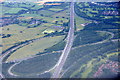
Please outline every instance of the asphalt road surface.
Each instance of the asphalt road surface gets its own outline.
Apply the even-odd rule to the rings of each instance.
[[[67,38],[67,42],[65,47],[59,60],[53,74],[51,78],[60,78],[60,74],[64,65],[70,51],[71,50],[74,38],[74,2],[71,2],[70,7],[70,27]]]

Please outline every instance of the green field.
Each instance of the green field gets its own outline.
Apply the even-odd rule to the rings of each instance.
[[[56,8],[50,8],[49,10],[53,11],[57,12],[55,11],[60,11],[64,9]]]
[[[78,74],[82,71],[83,71],[81,74],[81,78],[86,78],[87,77],[91,78],[94,76],[92,74],[96,72],[96,70],[94,70],[94,68],[101,64],[105,64],[107,59],[108,61],[110,56],[111,57],[118,58],[113,56],[113,55],[117,55],[120,53],[118,52],[114,52],[116,53],[112,53],[104,54],[108,57],[102,58],[102,56],[98,56],[99,60],[98,62],[98,59],[94,58],[89,61],[85,64],[84,64],[77,70],[72,73],[70,77],[73,78],[71,77],[76,77],[74,76]],[[83,68],[85,68],[84,71],[83,70]]]
[[[41,9],[39,8],[43,8],[43,5],[34,4],[36,5],[33,7],[31,7],[31,9],[36,10]]]
[[[0,3],[0,8],[2,8],[2,12],[0,14],[2,16],[0,20],[4,22],[0,28],[2,32],[0,36],[2,39],[2,43],[0,46],[3,52],[2,55],[6,54],[3,60],[2,68],[3,74],[6,78],[50,78],[53,74],[57,65],[56,64],[60,58],[61,55],[66,47],[67,40],[67,36],[69,32],[71,22],[70,17],[70,8],[71,2],[54,2],[58,4],[54,4],[53,2],[47,2],[43,5],[39,5],[45,1],[36,3],[29,2],[27,4],[26,2],[18,3],[17,2],[13,3],[6,2]],[[115,13],[117,13],[118,8],[116,3],[110,3],[112,2],[104,3],[99,3],[95,4],[92,2],[75,2],[74,5],[74,12],[75,10],[74,19],[74,25],[75,29],[74,34],[74,38],[71,49],[60,74],[60,78],[101,78],[116,77],[117,73],[113,71],[118,69],[114,65],[119,62],[118,60],[118,56],[120,53],[118,50],[119,48],[118,44],[120,39],[118,29],[119,31],[119,15]],[[102,74],[97,73],[99,69],[102,70]],[[12,75],[12,73],[18,75],[16,76]],[[102,64],[105,66],[101,68]],[[96,74],[98,75],[95,77]]]
[[[15,19],[19,21],[19,23],[17,24],[4,25],[6,26],[2,28],[4,29],[2,30],[4,35],[10,34],[11,36],[7,38],[8,37],[4,38],[3,39],[3,51],[4,51],[9,48],[13,46],[16,43],[25,42],[23,41],[34,39],[45,36],[44,32],[50,33],[53,32],[57,31],[59,32],[62,30],[57,30],[50,27],[53,26],[62,26],[64,22],[65,23],[69,21],[69,20],[65,18],[68,18],[68,14],[66,14],[66,11],[68,11],[68,10],[62,11],[59,13],[54,12],[46,10],[47,9],[42,9],[44,10],[33,11],[29,11],[25,13],[16,15],[21,17],[18,17]],[[22,10],[27,10],[25,9],[28,8],[28,9],[32,6],[36,4],[37,3],[33,4],[27,3],[24,4],[20,3],[18,7],[17,3],[12,5],[14,5],[15,6],[9,5],[12,7],[7,7],[7,4],[9,4],[9,3],[5,3],[2,10],[3,10],[2,13],[3,11],[3,16],[7,17],[11,17],[13,15],[4,15],[4,13],[8,13],[12,14],[17,13]],[[42,23],[38,26],[36,27],[28,28],[29,25],[30,27],[35,25],[37,24],[32,25],[28,23],[30,22],[32,18],[38,20],[46,21],[46,23]],[[35,9],[41,8],[44,6],[40,5],[37,5],[30,9]],[[52,8],[55,9],[57,8]],[[60,18],[55,18],[58,17]],[[25,8],[23,7],[27,7]],[[56,22],[57,20],[57,24]]]
[[[7,61],[11,61],[23,59],[30,57],[33,55],[37,54],[41,52],[41,53],[45,51],[44,50],[56,44],[64,38],[64,36],[58,36],[54,37],[47,37],[40,40],[32,43],[20,49],[13,53],[12,53],[10,57],[8,57]]]
[[[26,10],[28,9],[20,8],[10,8],[10,10],[9,10],[4,13],[15,14],[22,10]]]
[[[72,51],[71,51],[66,63],[64,67],[64,72],[66,69],[70,69],[63,75],[63,78],[69,77],[74,78],[87,78],[85,77],[89,78],[93,78],[93,74],[95,73],[97,68],[94,67],[99,67],[98,65],[105,63],[106,60],[109,60],[109,57],[103,55],[110,55],[112,53],[114,55],[113,51],[114,52],[116,52],[117,55],[119,53],[115,51],[117,51],[116,48],[117,50],[117,44],[116,42],[114,46],[112,45],[108,42],[108,43],[99,44],[88,46],[90,45],[82,47],[78,47]],[[117,58],[116,56],[115,58]]]
[[[38,14],[42,14],[46,16],[50,16],[55,14],[55,12],[44,10],[42,10],[38,12],[40,13]]]
[[[95,72],[97,68],[94,71],[94,67],[96,67],[101,64],[105,63],[105,60],[108,60],[110,56],[114,55],[113,51],[114,53],[115,51],[115,55],[119,53],[116,52],[117,47],[117,43],[115,42],[114,41],[114,45],[110,45],[112,44],[108,42],[104,43],[94,45],[90,45],[82,47],[78,47],[74,49],[70,52],[70,54],[67,59],[65,66],[64,64],[63,72],[67,70],[67,72],[65,72],[65,74],[61,77],[65,78],[67,77],[76,78],[80,78],[78,77],[84,78],[89,77],[93,77],[93,75]],[[40,74],[41,73],[45,71],[45,70],[49,70],[49,69],[56,64],[54,64],[56,61],[56,57],[57,58],[59,54],[55,54],[57,55],[56,56],[52,57],[49,55],[55,55],[54,53],[51,54],[47,54],[43,56],[31,59],[24,61],[18,65],[13,68],[12,71],[14,73],[20,75],[25,75],[25,74],[27,75],[23,77],[27,77],[29,74],[29,76],[34,75],[38,73]],[[49,59],[52,60],[52,58],[54,58],[55,60],[55,62],[52,61],[48,63],[52,65],[50,65],[44,64],[46,60],[45,56],[46,57],[49,56]],[[34,70],[33,72],[35,73],[32,74],[30,70],[32,68],[34,68]],[[28,67],[29,66],[33,64],[36,64],[36,66]],[[34,67],[38,67],[38,66],[42,66],[39,68],[41,71],[37,70],[39,69],[37,68]],[[105,55],[109,55],[109,57],[103,56]],[[43,64],[37,64],[38,62]],[[43,70],[43,66],[41,65],[45,65]],[[24,69],[26,68],[26,70],[22,70]],[[52,71],[49,72],[52,73]],[[42,59],[44,58],[45,60]],[[40,59],[39,61],[37,60]],[[20,70],[17,69],[19,68]],[[42,70],[40,69],[42,68]],[[36,63],[35,62],[36,60]],[[26,65],[28,66],[25,66]]]
[[[77,15],[75,15],[76,27],[76,31],[78,31],[84,29],[84,26],[80,25],[86,23],[90,23],[92,21],[86,20],[82,18]]]
[[[12,36],[8,38],[4,38],[3,40],[3,44],[5,45],[12,44],[27,40],[33,39],[44,36],[45,35],[41,32],[43,31],[47,28],[45,27],[40,26],[36,28],[27,28],[20,26],[16,24],[12,24],[14,25],[5,26],[2,31],[4,35],[5,34],[11,34]],[[22,33],[19,32],[22,31]]]
[[[112,10],[114,12],[115,10],[116,13],[120,11],[119,10],[116,6],[115,8],[114,5],[112,5],[109,7],[106,6],[109,4],[106,4],[102,6],[100,6],[102,3],[97,3],[100,4],[100,5],[96,5],[92,3],[86,3],[88,2],[82,3],[78,3],[80,2],[76,3],[76,7],[75,5],[76,9],[76,11],[79,16],[89,19],[94,20],[105,21],[103,22],[109,23],[109,21],[113,23],[116,22],[114,21],[120,18],[116,16],[120,16],[119,15],[114,13],[115,14],[112,14]],[[110,10],[111,12],[108,14],[108,13]],[[119,22],[119,21],[120,20],[116,21]],[[114,20],[111,20],[112,19]]]
[[[23,76],[24,78],[32,76],[38,76],[35,74],[39,74],[39,75],[44,72],[54,67],[54,66],[58,60],[58,58],[59,58],[61,54],[59,53],[48,53],[48,54],[40,56],[38,56],[34,58],[27,60],[23,61],[19,64],[14,67],[11,71],[13,71],[11,72],[20,76]]]
[[[21,14],[21,16],[28,17],[40,17],[40,15],[38,14],[31,14],[27,13],[25,14]]]

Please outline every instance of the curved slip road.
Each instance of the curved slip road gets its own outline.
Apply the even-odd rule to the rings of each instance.
[[[64,65],[70,51],[73,43],[74,37],[74,2],[71,2],[70,9],[70,27],[67,38],[67,42],[65,47],[59,60],[57,64],[55,65],[57,65],[55,69],[51,78],[60,78],[60,74]]]
[[[99,42],[88,44],[77,46],[80,47],[82,47],[90,45],[101,44],[106,42],[110,40],[108,39],[106,39],[104,40]],[[15,74],[11,71],[12,69],[12,68],[18,64],[20,63],[17,63],[13,65],[8,69],[8,73],[13,76],[20,76]],[[56,68],[57,64],[56,65],[48,70],[45,71],[39,74],[36,75],[41,75],[54,70]],[[105,32],[111,35],[110,39],[112,39],[114,37],[114,34],[110,32],[104,31],[95,31],[98,32]],[[66,73],[64,72],[68,71],[68,69],[70,69],[73,65],[73,64],[77,63],[75,61],[72,65],[72,66],[71,66],[61,74],[60,77],[61,77]],[[118,41],[118,39],[113,39],[113,40],[110,41]],[[70,48],[73,50],[77,48],[77,47],[73,47],[75,48]],[[46,55],[51,53],[46,53],[48,54],[43,54],[40,56]],[[64,50],[61,50],[57,52],[62,52]],[[53,54],[53,53],[52,52],[52,54]]]
[[[3,55],[0,55],[0,65],[2,65],[3,61],[4,58],[8,56],[7,55],[16,50],[29,44],[33,42],[41,39],[42,38],[44,37],[39,37],[41,38],[33,39],[27,42],[17,46],[12,48],[4,53],[2,53],[4,54],[0,53],[1,54]],[[1,78],[5,78],[3,74],[1,73],[3,72],[0,72],[0,76]],[[6,61],[5,63],[7,63]],[[11,68],[12,70],[12,67]]]
[[[44,38],[44,36],[42,37],[30,40],[29,41],[22,44],[18,45],[17,46],[12,48],[4,53],[0,53],[1,54],[3,55],[0,55],[0,59],[1,63],[2,61],[6,56],[12,52],[14,52],[16,50],[29,44],[39,40],[43,38]],[[6,61],[5,63],[7,63]]]
[[[73,65],[71,65],[64,71],[63,72],[61,75],[62,78],[64,74],[69,70],[70,70],[70,68],[74,66],[80,59],[79,59],[73,63],[71,64]],[[114,42],[119,42],[120,40],[120,39],[114,39],[110,41]],[[101,43],[102,42],[98,43],[96,44],[101,44],[106,42],[110,42],[109,41],[108,39],[107,41],[105,41]],[[91,44],[89,45],[96,45],[93,43]],[[91,53],[90,53],[91,55],[94,51]],[[83,57],[87,57],[85,56],[87,55],[83,56]],[[83,46],[78,46],[81,47]],[[85,46],[87,46],[86,44]],[[75,48],[74,47],[74,49],[75,49]],[[108,50],[108,52],[109,52],[109,51]]]

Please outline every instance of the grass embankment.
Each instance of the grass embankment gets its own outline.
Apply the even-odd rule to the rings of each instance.
[[[47,37],[35,42],[28,45],[22,48],[21,48],[12,54],[10,55],[12,56],[8,57],[7,61],[12,61],[22,59],[24,59],[31,56],[39,53],[44,51],[46,49],[56,44],[64,38],[64,36],[57,36],[55,37]]]
[[[84,26],[81,24],[89,23],[92,21],[89,21],[82,18],[75,14],[76,27],[76,31],[78,31],[84,29]]]
[[[69,70],[64,74],[63,78],[69,77],[74,78],[80,78],[78,77],[84,78],[93,77],[93,75],[97,69],[98,65],[104,63],[105,63],[105,61],[109,59],[109,58],[114,61],[115,58],[109,57],[107,57],[111,55],[112,54],[114,55],[115,53],[115,55],[119,52],[116,52],[118,47],[117,44],[117,42],[112,42],[114,43],[107,41],[109,42],[105,42],[100,44],[91,45],[83,46],[84,47],[80,46],[79,46],[71,51],[70,54],[67,59],[65,66],[64,65],[64,70],[68,69],[69,67]],[[95,39],[94,42],[96,42]],[[88,38],[87,36],[86,39]],[[89,38],[88,41],[90,40]],[[97,64],[98,63],[100,64]]]
[[[78,73],[81,73],[81,78],[88,78],[89,77],[89,78],[92,78],[93,77],[92,75],[93,75],[92,73],[96,72],[96,70],[94,70],[94,67],[98,67],[98,65],[103,64],[106,62],[106,60],[109,60],[109,57],[113,57],[114,55],[117,55],[118,56],[118,54],[120,54],[119,52],[109,53],[108,54],[105,54],[108,57],[102,58],[102,56],[98,56],[98,58],[94,58],[89,61],[86,64],[84,64],[79,69],[73,72],[70,77],[72,78],[72,77],[75,77],[75,75],[77,75]],[[98,58],[99,58],[99,61],[98,61]],[[89,75],[89,74],[91,74]],[[84,68],[84,69],[83,68]],[[82,69],[83,69],[83,70]],[[91,76],[90,76],[91,75]]]

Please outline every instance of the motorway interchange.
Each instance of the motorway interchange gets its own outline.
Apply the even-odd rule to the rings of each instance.
[[[98,46],[101,50],[102,52],[102,49],[104,54],[104,52],[103,48],[99,46],[101,46],[107,44],[111,45],[112,44],[113,44],[113,48],[115,47],[115,49],[112,49],[112,46],[111,48],[112,52],[111,50],[110,53],[116,52],[116,44],[119,39],[115,39],[113,38],[117,35],[115,34],[111,31],[105,31],[107,30],[103,31],[99,30],[95,31],[97,34],[101,34],[101,36],[105,34],[109,35],[108,36],[108,38],[95,42],[77,46],[77,47],[72,48],[74,47],[72,47],[74,43],[74,40],[76,37],[75,33],[74,35],[75,31],[75,15],[74,4],[75,6],[74,2],[71,2],[70,5],[70,26],[66,39],[65,38],[66,43],[64,49],[57,52],[60,52],[61,54],[55,64],[52,68],[46,69],[47,70],[41,73],[38,73],[38,75],[48,73],[50,72],[51,74],[52,72],[51,77],[52,78],[58,78],[63,77],[64,73],[66,76],[67,71],[69,72],[69,69],[74,68],[72,67],[76,67],[73,65],[72,65],[68,68],[67,69],[67,70],[63,71],[65,64],[67,64],[66,61],[68,58],[69,60],[68,56],[70,57],[71,52],[76,49],[89,46],[93,46],[98,45]],[[35,42],[36,41],[38,41],[42,39],[40,38],[36,38],[38,39],[34,39],[22,44],[10,49],[11,50],[6,51],[1,57],[1,61],[5,59],[3,58],[5,58],[12,52],[13,52],[18,49],[25,46]],[[16,74],[14,74],[16,73],[12,70],[16,68],[15,67],[19,65],[25,61],[28,62],[26,61],[30,59],[28,58],[29,59],[25,59],[22,61],[18,61],[18,62],[13,64],[13,65],[9,67],[8,71],[8,75],[9,74],[15,77],[20,76]],[[98,54],[99,53],[99,49],[97,52],[97,50],[96,48],[94,52],[93,50],[93,53],[98,52]],[[87,64],[82,63],[84,64],[82,67],[82,64],[80,68],[82,68]],[[79,59],[72,64],[75,64],[76,65],[77,61],[79,61]],[[103,63],[102,60],[103,59],[99,57],[101,62],[102,63]],[[32,56],[34,57],[31,57],[31,59],[34,58],[36,58],[36,56]],[[80,40],[84,38],[81,35]],[[94,59],[96,60],[99,59],[95,57]],[[71,73],[73,74],[71,76],[75,75],[75,73]],[[3,77],[5,76],[1,74],[1,77]],[[90,55],[92,55],[93,57],[91,50],[90,53],[91,51]],[[10,63],[6,61],[6,62],[3,63]],[[105,54],[107,57],[108,55],[105,53]],[[79,73],[79,70],[75,70],[78,71]],[[45,55],[47,55],[46,52]],[[82,50],[81,53],[82,55]],[[84,50],[83,52],[85,52]],[[89,62],[88,64],[90,64]],[[89,48],[88,49],[89,51]],[[38,56],[39,58],[39,55]],[[87,75],[87,72],[86,73]]]

